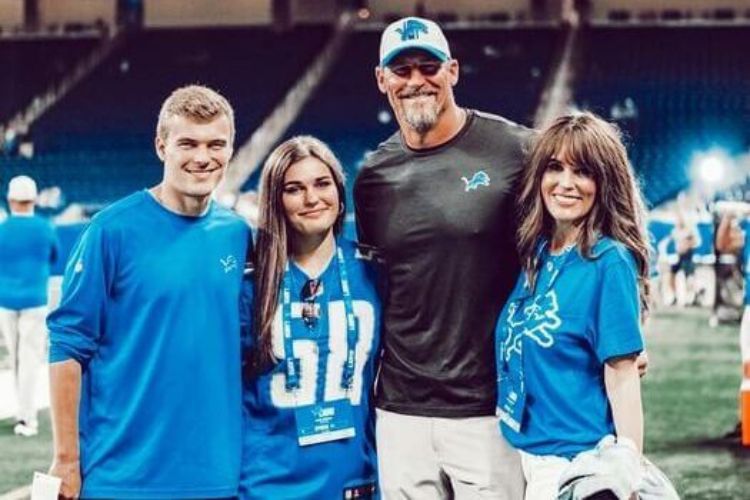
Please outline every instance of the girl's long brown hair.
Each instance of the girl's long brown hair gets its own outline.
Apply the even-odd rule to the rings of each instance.
[[[542,238],[551,239],[556,224],[545,208],[541,192],[542,177],[551,159],[564,150],[566,160],[590,171],[596,184],[596,195],[591,211],[579,222],[581,229],[577,243],[584,258],[591,258],[591,250],[599,236],[606,236],[622,243],[632,252],[637,265],[640,300],[642,313],[646,314],[649,308],[650,287],[648,266],[649,260],[649,246],[645,223],[645,207],[618,128],[589,112],[566,115],[558,118],[536,138],[527,160],[519,203],[518,249],[523,269],[533,287],[538,270],[537,245]]]
[[[311,136],[296,136],[281,144],[270,154],[263,167],[260,179],[258,232],[254,260],[255,268],[254,277],[255,287],[253,311],[253,333],[256,337],[256,346],[250,360],[250,375],[257,375],[276,363],[272,345],[272,329],[280,294],[280,289],[288,259],[289,245],[289,230],[283,204],[284,180],[287,171],[294,164],[306,158],[313,157],[324,163],[330,170],[338,192],[340,203],[338,216],[333,228],[335,235],[341,231],[345,214],[345,199],[344,176],[341,165],[328,146],[321,141]]]

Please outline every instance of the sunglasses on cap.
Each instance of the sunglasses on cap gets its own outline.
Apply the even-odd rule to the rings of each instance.
[[[316,303],[316,297],[322,293],[322,282],[318,279],[308,279],[304,284],[300,293],[300,298],[303,303],[302,312],[302,319],[306,326],[313,328],[315,326],[320,315],[320,311],[319,307]]]
[[[387,66],[387,68],[397,76],[401,78],[409,78],[413,69],[417,69],[422,75],[428,77],[436,75],[442,67],[443,62],[437,61],[424,61],[424,62],[405,64],[396,64]]]

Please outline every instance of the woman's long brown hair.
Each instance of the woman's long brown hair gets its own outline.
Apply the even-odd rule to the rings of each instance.
[[[588,112],[566,115],[558,118],[536,138],[527,160],[519,203],[518,249],[523,269],[533,287],[537,274],[537,246],[542,238],[551,239],[556,224],[545,208],[541,192],[542,177],[550,161],[563,150],[566,161],[589,170],[596,184],[595,200],[590,212],[579,222],[581,230],[577,240],[581,254],[586,258],[591,258],[591,249],[600,236],[606,236],[622,243],[633,253],[637,267],[640,299],[642,314],[646,314],[649,308],[650,287],[649,282],[649,246],[645,223],[645,206],[617,127]]]
[[[338,216],[333,228],[335,235],[341,231],[345,214],[345,199],[344,176],[341,165],[328,146],[321,141],[311,136],[296,136],[281,144],[270,154],[263,167],[260,180],[258,232],[254,260],[255,268],[254,277],[255,287],[253,311],[253,333],[256,337],[256,346],[251,357],[249,365],[251,375],[256,375],[266,370],[278,361],[273,354],[272,331],[280,294],[280,289],[288,259],[289,245],[289,230],[283,204],[284,180],[287,171],[294,164],[306,158],[313,157],[324,163],[330,170],[338,192],[340,203]]]

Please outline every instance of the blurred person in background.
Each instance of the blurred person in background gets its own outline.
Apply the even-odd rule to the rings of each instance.
[[[47,331],[45,321],[47,316],[48,284],[51,268],[59,253],[59,246],[54,228],[50,222],[35,214],[37,187],[35,181],[27,176],[17,176],[10,180],[7,194],[10,216],[0,224],[0,328],[9,356],[18,407],[14,429],[16,435],[29,437],[38,434],[38,424],[36,402],[37,383],[46,362]]]
[[[684,276],[685,287],[684,305],[697,305],[697,301],[695,281],[695,264],[693,259],[695,251],[700,245],[700,235],[696,224],[689,213],[678,207],[676,214],[676,222],[671,234],[671,238],[674,244],[677,255],[677,261],[671,265],[668,281],[671,297],[671,305],[679,304],[676,283],[677,274],[682,271]]]
[[[721,218],[716,234],[716,252],[738,254],[744,279],[744,307],[741,319],[739,337],[743,384],[750,380],[750,217],[750,211],[746,204],[742,209],[734,210],[727,210]],[[742,430],[741,423],[742,415],[735,429],[726,435],[726,437],[740,437]]]
[[[154,146],[163,167],[163,179],[157,186],[139,191],[107,207],[94,217],[77,242],[66,267],[60,306],[50,316],[50,385],[55,457],[49,473],[62,478],[61,495],[67,498],[230,498],[238,494],[242,435],[240,326],[239,307],[243,269],[250,247],[248,226],[235,214],[212,201],[211,195],[223,176],[232,155],[235,131],[233,110],[225,98],[207,87],[193,85],[176,89],[161,105]]]

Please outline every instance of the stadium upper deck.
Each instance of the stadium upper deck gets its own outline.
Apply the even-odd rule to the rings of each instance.
[[[155,113],[164,97],[176,87],[190,83],[201,83],[217,88],[232,101],[237,117],[237,141],[243,142],[273,108],[320,49],[330,33],[329,27],[303,27],[282,34],[267,28],[153,30],[134,33],[93,73],[32,126],[31,134],[35,147],[35,157],[30,160],[18,158],[8,159],[0,176],[5,181],[19,172],[32,173],[42,186],[57,185],[63,189],[69,202],[106,203],[155,181],[161,168],[153,152]]]
[[[239,145],[279,103],[330,38],[332,28],[310,26],[277,33],[270,28],[232,28],[148,30],[131,35],[103,64],[35,124],[31,131],[35,146],[35,159],[7,159],[0,181],[21,172],[33,172],[42,186],[59,185],[70,202],[105,203],[156,180],[160,169],[151,149],[155,107],[172,88],[193,81],[215,86],[231,99],[237,111]],[[746,124],[750,107],[745,88],[750,77],[750,56],[739,50],[750,32],[748,26],[615,27],[583,27],[573,58],[573,94],[575,103],[617,121],[626,133],[631,158],[642,179],[646,197],[653,206],[669,199],[689,185],[689,166],[694,152],[718,146],[733,155],[747,149],[750,138]],[[461,81],[456,90],[460,104],[499,114],[529,126],[563,43],[565,31],[562,27],[494,27],[448,29],[455,55],[461,63]],[[352,178],[364,154],[397,129],[385,98],[379,94],[374,81],[378,36],[374,31],[353,31],[328,74],[285,136],[303,133],[316,135],[331,144]],[[254,188],[258,172],[245,183],[245,188]],[[0,51],[10,49],[2,41]]]
[[[591,28],[584,33],[575,86],[575,99],[577,103],[606,117],[615,118],[627,136],[631,159],[642,180],[645,196],[653,206],[672,198],[690,185],[690,162],[695,153],[719,148],[731,155],[746,151],[750,143],[750,129],[746,126],[750,110],[747,88],[750,77],[750,54],[737,48],[743,46],[750,35],[750,26],[684,27]]]
[[[3,69],[0,73],[0,123],[7,121],[15,114],[21,111],[35,97],[60,80],[74,65],[78,61],[92,51],[99,41],[96,37],[84,37],[80,38],[33,38],[0,40],[0,65]]]

